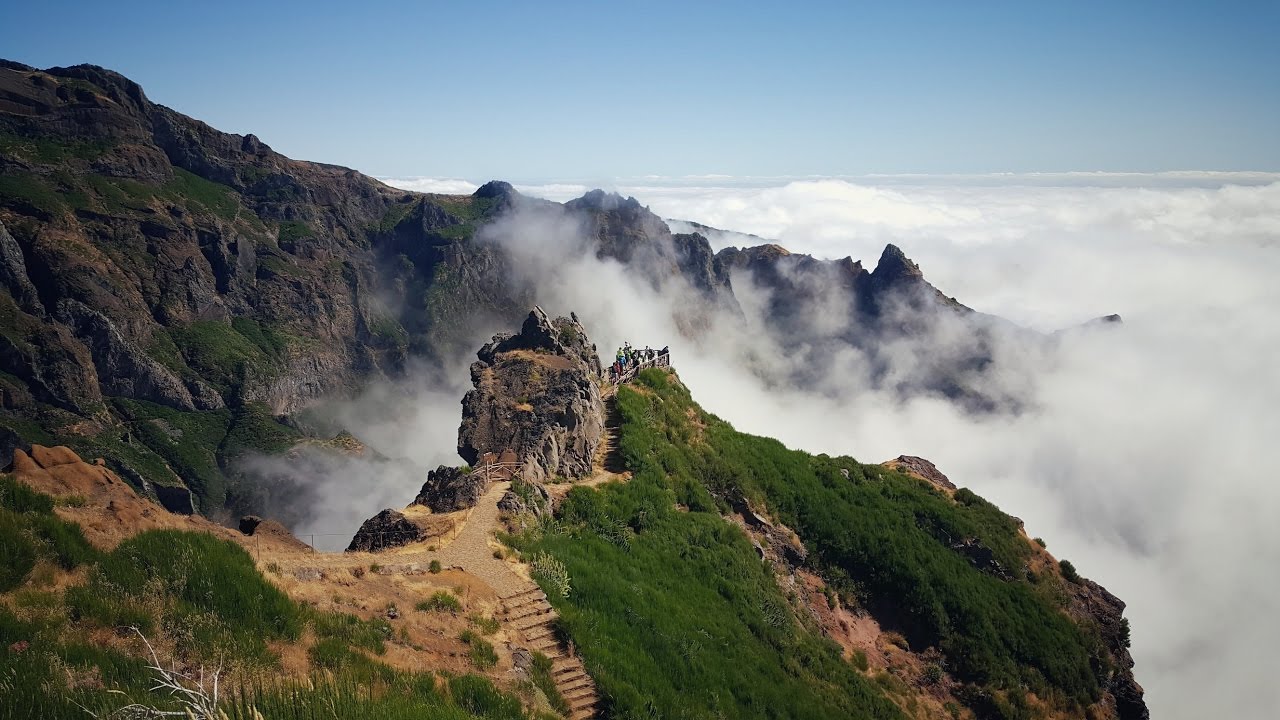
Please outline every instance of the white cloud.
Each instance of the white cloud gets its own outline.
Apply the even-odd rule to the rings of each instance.
[[[1129,603],[1137,671],[1155,718],[1267,718],[1280,703],[1280,688],[1265,675],[1280,639],[1280,583],[1272,571],[1280,557],[1280,488],[1275,471],[1280,409],[1280,177],[1272,173],[1185,173],[1149,175],[1108,173],[821,179],[637,179],[614,187],[663,215],[774,239],[790,249],[830,258],[851,255],[871,267],[886,242],[900,245],[939,289],[976,308],[1046,332],[1115,311],[1127,322],[1109,332],[1076,332],[1043,356],[1025,357],[1001,347],[1009,373],[994,380],[1030,390],[1034,398],[1027,413],[974,417],[937,398],[901,400],[870,388],[858,353],[840,357],[822,395],[782,390],[759,377],[779,378],[803,358],[752,333],[761,299],[753,294],[746,328],[713,322],[699,341],[682,337],[677,328],[698,299],[671,290],[656,295],[628,269],[573,250],[573,226],[547,219],[510,221],[491,238],[520,250],[549,312],[577,312],[603,351],[624,341],[671,345],[679,372],[703,406],[746,431],[778,437],[791,446],[878,461],[904,453],[928,456],[946,473],[1024,519],[1029,532]],[[522,186],[524,192],[561,201],[580,194],[584,184]],[[917,356],[907,347],[898,370],[909,371]]]
[[[901,400],[867,388],[855,356],[827,384],[838,392],[825,397],[766,387],[753,372],[762,368],[743,348],[769,349],[759,337],[743,338],[718,325],[702,343],[680,338],[671,319],[689,299],[653,296],[619,266],[578,256],[547,278],[548,298],[558,310],[576,309],[604,348],[624,340],[672,344],[676,366],[699,401],[743,430],[777,437],[792,446],[879,461],[905,452],[931,458],[959,484],[970,486],[1025,520],[1029,531],[1129,603],[1138,676],[1156,718],[1265,717],[1280,701],[1280,690],[1262,676],[1273,648],[1280,644],[1280,583],[1270,571],[1280,553],[1274,518],[1280,516],[1280,485],[1274,481],[1275,439],[1280,437],[1280,319],[1280,184],[1224,185],[1230,178],[1188,174],[1179,178],[1108,177],[1106,184],[1005,181],[873,185],[831,180],[792,182],[774,187],[619,187],[659,213],[780,240],[788,248],[829,257],[852,255],[873,265],[886,241],[901,245],[941,290],[977,308],[1047,331],[1118,311],[1127,321],[1117,332],[1076,332],[1044,358],[1006,357],[1010,382],[1032,382],[1034,409],[1020,415],[971,416],[936,398]],[[764,362],[784,363],[788,352],[776,347]]]

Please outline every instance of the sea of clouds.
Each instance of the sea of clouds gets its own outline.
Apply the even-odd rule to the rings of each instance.
[[[576,311],[603,350],[623,342],[671,346],[676,367],[698,401],[742,430],[777,437],[790,446],[876,462],[906,453],[930,458],[959,485],[970,487],[1024,520],[1028,532],[1129,603],[1137,675],[1156,718],[1265,717],[1280,704],[1280,687],[1270,678],[1274,649],[1280,646],[1280,532],[1280,474],[1275,470],[1280,416],[1280,176],[1262,173],[1066,174],[827,178],[636,178],[605,187],[637,198],[681,232],[690,220],[727,231],[710,235],[714,247],[772,242],[824,258],[851,256],[871,268],[886,243],[898,244],[937,288],[971,307],[1047,333],[1113,312],[1125,317],[1121,329],[1072,332],[1044,354],[1012,346],[999,353],[1005,380],[1030,396],[1021,413],[973,415],[937,397],[902,398],[872,389],[857,370],[832,376],[817,393],[776,383],[789,353],[750,333],[756,290],[735,285],[747,310],[747,325],[712,322],[698,339],[682,337],[677,321],[692,298],[676,290],[655,291],[619,265],[583,252],[575,227],[551,215],[515,216],[485,231],[484,238],[517,253],[548,312]],[[430,400],[367,433],[386,454],[442,462],[451,455],[465,372],[460,366],[430,388]],[[555,200],[574,198],[595,184],[570,182],[516,185],[522,193]],[[388,179],[395,186],[428,192],[468,193],[479,184],[464,180]],[[381,421],[368,409],[394,406],[384,397],[346,410],[357,434]]]

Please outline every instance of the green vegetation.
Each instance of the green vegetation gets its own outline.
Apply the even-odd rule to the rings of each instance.
[[[346,613],[314,613],[310,622],[318,638],[339,641],[343,646],[352,645],[379,655],[386,653],[385,642],[391,639],[393,633],[390,625],[386,620],[379,618],[365,620]]]
[[[516,697],[498,690],[485,678],[459,675],[441,683],[431,672],[400,672],[364,654],[383,652],[393,633],[384,619],[363,620],[350,615],[324,613],[299,606],[263,578],[241,546],[201,533],[162,530],[143,532],[104,555],[89,548],[71,524],[51,535],[41,525],[54,520],[52,499],[0,475],[0,578],[18,577],[19,590],[7,583],[0,588],[0,717],[37,717],[53,720],[79,720],[87,710],[105,717],[131,702],[181,713],[180,701],[171,694],[153,691],[154,677],[146,647],[130,627],[153,637],[164,635],[178,655],[161,661],[235,671],[234,682],[224,679],[222,711],[229,720],[463,720],[470,718],[525,720],[531,717]],[[314,676],[281,678],[268,642],[297,642],[308,624],[318,640],[307,650]],[[61,590],[51,577],[40,586],[29,566],[90,564],[87,583]],[[478,665],[491,664],[492,646],[479,637],[471,638],[471,652]],[[92,644],[99,628],[116,629],[118,637],[107,646]],[[62,545],[58,533],[69,533],[80,540]]]
[[[558,690],[553,675],[553,663],[547,656],[535,651],[529,671],[531,679],[535,686],[541,690],[553,710],[562,716],[568,717],[571,711],[571,707]]]
[[[470,659],[477,668],[487,669],[496,665],[498,659],[494,646],[490,642],[468,628],[460,634],[459,639],[470,646]]]
[[[946,670],[980,692],[1019,704],[1026,689],[1062,707],[1079,707],[1099,697],[1098,639],[1075,625],[1033,584],[981,572],[950,545],[962,539],[989,549],[1003,568],[1022,568],[1032,551],[1014,519],[966,489],[951,497],[922,481],[881,467],[789,450],[776,441],[742,434],[696,407],[686,390],[661,370],[642,372],[638,387],[620,388],[617,402],[624,421],[619,447],[634,479],[627,485],[571,490],[558,517],[511,540],[531,557],[546,553],[561,561],[574,582],[574,593],[564,598],[537,573],[569,633],[619,715],[640,714],[646,707],[673,714],[676,709],[737,717],[757,716],[763,708],[786,708],[779,717],[894,716],[880,694],[824,641],[804,630],[742,533],[721,519],[728,495],[739,494],[797,531],[810,547],[809,562],[847,602],[862,604],[913,649],[938,648]]]
[[[477,614],[473,614],[468,618],[483,635],[492,635],[498,632],[500,628],[500,622],[495,618]]]
[[[542,585],[560,615],[560,625],[574,643],[605,697],[611,698],[611,716],[823,718],[837,717],[898,718],[898,710],[867,680],[841,658],[833,644],[801,628],[772,575],[743,533],[720,517],[709,498],[698,504],[713,511],[682,512],[675,506],[682,494],[653,462],[634,463],[635,476],[628,484],[570,490],[559,516],[509,540],[533,558],[544,553],[561,561],[575,585],[567,598],[547,584]],[[645,422],[634,415],[622,438],[639,431]]]
[[[279,228],[278,242],[284,243],[291,242],[314,236],[315,232],[307,223],[300,221],[280,221]]]
[[[0,559],[0,593],[21,586],[42,559],[68,570],[94,562],[100,554],[86,541],[78,525],[61,520],[53,512],[53,498],[32,491],[9,476],[0,476]]]
[[[456,596],[450,592],[441,590],[434,593],[430,598],[418,602],[415,606],[416,610],[424,612],[448,612],[456,614],[461,612],[462,608],[461,604]]]
[[[110,140],[97,140],[91,141],[58,139],[42,137],[29,137],[0,132],[0,155],[18,157],[33,163],[48,165],[53,165],[76,159],[90,161],[97,159],[114,147],[115,142]]]
[[[1075,583],[1081,582],[1081,578],[1072,563],[1065,559],[1059,561],[1059,567],[1063,578],[1070,582]]]
[[[267,330],[250,319],[240,319],[239,325],[214,320],[198,321],[184,327],[173,327],[168,330],[173,342],[181,350],[187,365],[201,376],[224,390],[241,382],[247,372],[268,376],[272,371],[273,363],[283,349],[283,337]]]
[[[207,180],[183,169],[175,167],[173,179],[165,185],[164,189],[167,196],[189,207],[193,205],[203,209],[216,216],[229,221],[235,219],[241,207],[239,196],[233,188]]]

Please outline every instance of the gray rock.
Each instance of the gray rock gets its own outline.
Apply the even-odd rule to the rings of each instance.
[[[415,504],[426,506],[435,512],[450,512],[466,509],[475,506],[486,489],[488,482],[486,477],[477,473],[464,472],[461,468],[442,465],[428,473],[428,477],[414,501]]]
[[[140,398],[185,411],[197,410],[197,406],[191,394],[175,374],[150,357],[126,338],[106,316],[75,300],[65,298],[59,301],[57,308],[58,319],[70,327],[74,333],[90,350],[103,394]]]
[[[570,318],[551,319],[538,307],[527,316],[519,335],[498,334],[478,352],[479,361],[470,367],[474,388],[463,398],[463,421],[459,431],[459,454],[474,466],[484,458],[511,453],[520,465],[520,474],[528,481],[543,481],[557,475],[576,479],[592,472],[592,460],[604,430],[604,407],[598,386],[601,374],[600,361],[581,324]]]
[[[407,518],[402,513],[392,509],[385,509],[363,523],[346,550],[347,552],[360,551],[375,552],[386,548],[401,546],[423,539],[426,535],[425,531]]]
[[[7,288],[14,299],[23,310],[36,315],[42,315],[44,311],[35,288],[28,275],[26,264],[21,248],[4,225],[0,222],[0,284]]]

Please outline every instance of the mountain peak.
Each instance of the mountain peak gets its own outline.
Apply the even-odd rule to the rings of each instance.
[[[473,193],[473,197],[486,199],[508,197],[517,193],[514,187],[508,182],[497,180],[491,180],[480,187]]]
[[[609,211],[619,209],[628,209],[637,210],[642,208],[641,204],[633,197],[624,197],[615,192],[607,192],[601,189],[595,189],[585,193],[582,197],[565,204],[571,207]]]
[[[913,279],[923,279],[923,274],[918,265],[909,259],[900,248],[893,244],[887,244],[871,276],[880,282],[888,282]]]

